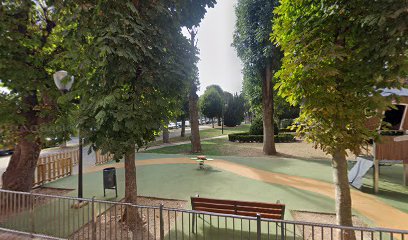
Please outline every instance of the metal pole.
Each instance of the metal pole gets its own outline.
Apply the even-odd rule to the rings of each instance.
[[[261,215],[259,214],[256,215],[257,219],[257,240],[261,240]]]
[[[82,138],[79,130],[79,158],[78,165],[79,163],[78,171],[79,169],[78,178],[78,198],[83,198],[83,147]]]
[[[92,198],[91,207],[91,211],[92,217],[91,215],[92,220],[91,223],[92,231],[91,236],[92,234],[92,240],[96,240],[96,229],[95,212],[95,197]]]
[[[223,105],[222,112],[222,134],[224,134],[224,107]]]
[[[159,228],[160,232],[160,240],[164,240],[164,222],[163,209],[164,205],[162,204],[160,204],[160,230]]]

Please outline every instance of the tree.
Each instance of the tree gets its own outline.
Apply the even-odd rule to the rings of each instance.
[[[222,97],[216,89],[212,88],[207,88],[203,95],[201,96],[200,101],[200,108],[202,113],[207,117],[211,119],[212,119],[212,124],[214,129],[214,118],[222,115],[223,101]]]
[[[198,103],[199,99],[197,93],[198,88],[199,84],[197,63],[198,59],[196,56],[193,68],[190,74],[189,94],[188,98],[189,102],[189,113],[190,121],[191,137],[190,137],[192,149],[191,152],[196,153],[201,152],[202,148],[201,147],[201,143],[199,129],[199,123],[198,119],[199,115],[198,110]],[[198,53],[196,36],[197,34],[197,28],[194,26],[190,26],[189,29],[190,38],[190,42],[191,46],[195,49],[195,54]]]
[[[71,125],[67,125],[68,113],[73,106],[69,103],[57,102],[57,98],[62,94],[57,91],[52,79],[52,75],[56,70],[64,67],[63,63],[58,60],[58,56],[66,50],[60,45],[63,39],[61,32],[65,29],[58,21],[58,15],[53,10],[52,1],[3,1],[0,5],[0,77],[3,86],[11,91],[7,93],[0,93],[0,128],[7,127],[7,138],[15,138],[16,147],[6,171],[2,177],[4,189],[19,191],[28,191],[32,190],[35,170],[42,145],[46,137],[56,132],[63,134],[61,141],[66,140],[71,130]],[[67,100],[70,96],[64,96]]]
[[[240,94],[241,95],[236,94],[234,95],[230,94],[230,95],[227,99],[227,106],[224,113],[224,124],[229,127],[233,127],[242,124],[240,123],[244,120],[245,108],[245,102],[244,97]]]
[[[280,69],[281,52],[276,46],[269,41],[269,36],[272,26],[273,10],[278,4],[279,0],[239,0],[235,10],[237,18],[233,44],[237,51],[238,55],[244,64],[244,79],[250,80],[253,84],[246,84],[246,86],[260,86],[262,90],[262,106],[264,130],[263,151],[266,155],[276,154],[272,121],[274,113],[274,100],[273,91],[274,79],[273,81],[274,72]]]
[[[80,25],[79,30],[70,32],[71,55],[67,56],[80,74],[82,87],[81,116],[80,121],[85,139],[93,148],[114,154],[116,159],[125,158],[125,201],[129,203],[137,203],[137,190],[135,156],[135,150],[153,140],[156,133],[168,119],[173,119],[175,113],[195,66],[196,59],[195,50],[181,32],[181,27],[198,24],[205,13],[205,8],[213,6],[214,0],[196,1],[118,1],[101,0],[96,7],[94,1],[79,1],[62,2],[68,10],[65,21]],[[132,231],[135,231],[138,214],[135,208],[128,208],[124,217]],[[84,58],[80,65],[75,67],[78,58]],[[77,38],[83,40],[74,42]]]
[[[217,91],[220,95],[222,99],[222,105],[223,107],[226,101],[227,95],[231,93],[226,92],[225,93],[219,85],[217,85],[213,84],[206,87],[206,90],[211,89],[213,89]],[[220,126],[221,126],[222,111],[217,114],[220,114],[216,116],[217,120],[217,125]]]
[[[408,63],[407,59],[408,47],[408,16],[405,3],[401,1],[374,1],[366,2],[325,0],[317,2],[283,0],[275,12],[277,16],[273,28],[273,38],[281,47],[284,52],[283,65],[278,74],[280,81],[278,85],[280,95],[286,98],[290,103],[301,106],[298,132],[304,135],[310,141],[332,156],[333,177],[335,186],[337,225],[352,226],[351,199],[347,176],[346,150],[358,155],[366,142],[377,133],[366,128],[366,119],[373,117],[379,117],[390,101],[381,96],[381,89],[386,87],[395,88],[401,87],[407,75]],[[341,239],[355,239],[354,231],[344,231]]]

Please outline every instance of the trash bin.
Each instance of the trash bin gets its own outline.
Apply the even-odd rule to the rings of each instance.
[[[118,196],[117,193],[117,189],[116,172],[116,168],[112,167],[108,168],[103,169],[103,182],[104,192],[104,196],[106,196],[106,189],[115,189],[116,197]]]

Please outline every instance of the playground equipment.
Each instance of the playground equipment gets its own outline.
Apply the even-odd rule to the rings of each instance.
[[[373,165],[374,169],[374,190],[377,194],[379,190],[380,164],[384,163],[389,164],[403,164],[404,172],[403,176],[405,185],[408,186],[408,89],[405,88],[401,89],[384,89],[382,95],[386,97],[391,96],[395,99],[391,102],[395,107],[384,112],[384,117],[382,121],[372,118],[367,121],[367,125],[370,129],[375,130],[382,131],[382,122],[385,122],[389,124],[388,130],[390,130],[397,134],[381,137],[381,141],[373,143],[373,155],[370,157],[363,157],[357,158],[357,164],[350,170],[349,177],[349,181],[351,185],[360,188],[362,178]]]

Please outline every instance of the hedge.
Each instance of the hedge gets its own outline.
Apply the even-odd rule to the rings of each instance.
[[[397,136],[404,135],[404,131],[398,130],[384,130],[380,132],[381,135],[386,136]]]
[[[241,142],[246,143],[251,142],[262,143],[263,141],[263,135],[251,135],[247,132],[243,133],[238,133],[230,134],[228,135],[229,141],[236,142]],[[296,140],[294,136],[295,135],[289,134],[277,134],[279,135],[275,135],[275,141],[276,143],[287,142],[295,142]]]

